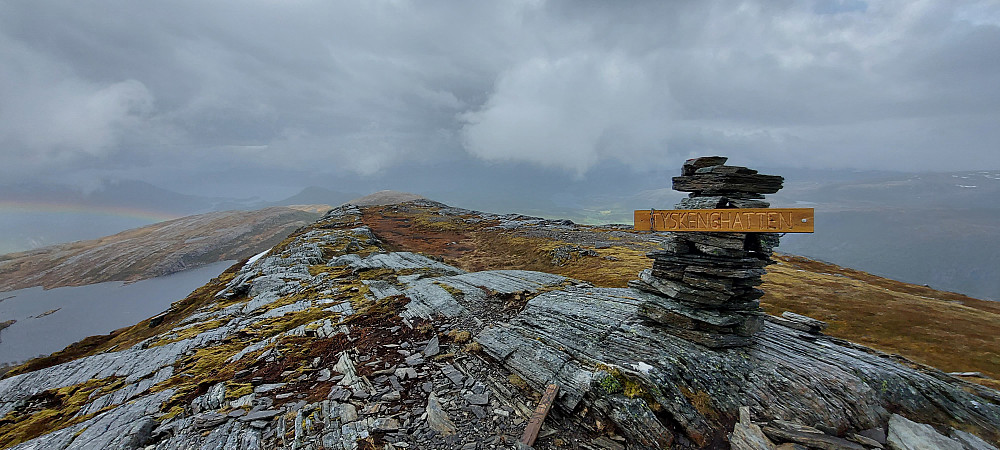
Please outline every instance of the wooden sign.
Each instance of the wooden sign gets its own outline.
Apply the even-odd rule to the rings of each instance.
[[[814,208],[747,208],[745,209],[706,209],[684,210],[636,210],[634,214],[634,228],[638,231],[699,232],[759,232],[782,233],[814,233]]]
[[[541,427],[558,392],[559,387],[553,384],[548,385],[527,425],[520,441],[523,444],[529,447],[533,445],[540,431]]]

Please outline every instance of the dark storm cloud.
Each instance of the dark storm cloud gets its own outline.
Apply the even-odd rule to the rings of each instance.
[[[704,153],[726,153],[748,164],[929,170],[999,167],[1000,93],[994,78],[1000,71],[1000,8],[996,2],[871,2],[829,0],[813,2],[418,2],[396,1],[331,2],[6,2],[0,5],[0,169],[7,180],[106,169],[122,174],[216,171],[230,167],[250,173],[270,170],[373,174],[415,162],[481,160],[532,164],[584,176],[610,162],[643,170],[676,165],[681,158]]]

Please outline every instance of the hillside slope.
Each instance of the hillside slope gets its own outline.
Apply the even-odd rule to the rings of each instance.
[[[898,431],[906,419],[927,423],[955,437],[1000,440],[1000,394],[915,362],[835,338],[768,322],[750,347],[711,351],[658,330],[638,317],[637,306],[649,294],[620,286],[650,264],[643,253],[657,246],[661,236],[511,215],[499,216],[420,201],[399,205],[337,208],[312,226],[302,228],[255,262],[238,264],[156,317],[108,335],[91,337],[55,355],[20,366],[0,382],[0,443],[17,448],[195,448],[511,448],[523,429],[540,392],[551,382],[562,388],[536,448],[700,448],[725,446],[731,432],[751,423],[735,424],[742,406],[773,440],[816,426],[810,438],[846,448],[872,448],[856,436]],[[956,340],[979,333],[965,322],[956,328],[940,324],[957,311],[973,310],[966,319],[997,312],[975,301],[794,258],[785,258],[768,277],[768,308],[822,304],[830,311],[845,297],[867,298],[888,308],[934,307],[934,320]],[[831,332],[852,333],[846,318],[854,309],[844,307]]]
[[[22,252],[0,255],[0,292],[36,286],[51,288],[65,286],[78,286],[109,281],[134,281],[168,274],[219,261],[244,259],[272,246],[296,229],[317,219],[321,214],[287,207],[273,207],[254,211],[222,211],[184,217],[126,231],[102,238],[56,245]]]

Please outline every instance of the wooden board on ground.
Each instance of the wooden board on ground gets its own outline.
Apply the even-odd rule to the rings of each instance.
[[[555,399],[559,389],[558,385],[553,384],[549,384],[546,389],[539,402],[534,413],[527,424],[523,435],[519,442],[529,447],[533,445],[540,431],[542,425]]]
[[[783,233],[814,233],[814,208],[748,208],[743,209],[660,210],[635,210],[634,215],[634,226],[636,231],[703,232],[760,232]]]

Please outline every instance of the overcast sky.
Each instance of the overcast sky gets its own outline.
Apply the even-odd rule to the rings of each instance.
[[[9,1],[0,2],[0,175],[3,181],[142,178],[173,188],[270,182],[288,185],[411,172],[439,178],[434,167],[524,168],[584,181],[613,166],[616,174],[674,172],[685,157],[720,153],[743,165],[772,167],[865,168],[914,171],[1000,169],[1000,1],[614,1],[238,1]]]

